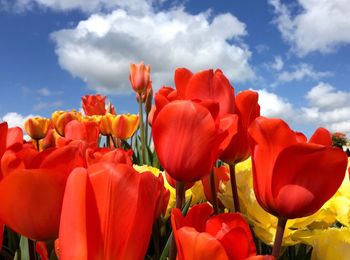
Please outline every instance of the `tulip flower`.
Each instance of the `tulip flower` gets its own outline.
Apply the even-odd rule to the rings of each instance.
[[[145,92],[150,82],[150,65],[146,65],[142,62],[138,64],[130,64],[130,74],[129,79],[131,84],[134,91],[140,94],[141,93]]]
[[[96,122],[80,122],[76,120],[71,120],[73,121],[68,122],[65,127],[65,139],[68,140],[81,140],[86,142],[89,144],[97,147],[97,145],[99,134],[99,128]]]
[[[104,162],[91,165],[88,169],[78,168],[71,173],[67,183],[62,209],[59,239],[59,256],[60,260],[73,259],[144,259],[152,231],[152,225],[157,213],[163,189],[163,179],[156,177],[150,173],[139,174],[130,166],[123,164],[115,164]]]
[[[214,167],[213,169],[213,173],[215,177],[214,179],[215,183],[214,188],[215,186],[215,192],[217,193],[219,190],[219,185],[225,183],[229,181],[229,173],[227,167],[223,166],[219,167]],[[206,175],[208,176],[203,177],[201,181],[202,181],[204,192],[207,200],[213,205],[213,198],[211,188],[210,179],[210,175]]]
[[[252,142],[252,154],[254,189],[256,197],[260,205],[268,212],[279,218],[275,242],[272,256],[278,257],[284,229],[287,219],[304,217],[312,214],[322,207],[325,202],[335,194],[342,182],[344,178],[347,161],[347,155],[340,149],[331,147],[331,137],[329,132],[324,129],[318,129],[308,143],[301,142],[301,140],[295,132],[291,130],[285,122],[279,119],[270,119],[263,117],[258,117],[249,128],[249,132]]]
[[[66,180],[72,169],[84,165],[83,153],[78,146],[69,145],[61,148],[53,148],[39,153],[31,159],[31,163],[19,163],[20,157],[12,158],[14,163],[9,162],[4,173],[5,177],[0,181],[0,220],[13,230],[29,238],[41,241],[55,239],[58,235],[59,221],[61,213],[61,209]],[[5,153],[2,162],[10,160],[5,158]]]
[[[177,92],[179,99],[191,99],[212,100],[218,102],[220,105],[219,116],[234,112],[235,106],[234,90],[229,81],[222,72],[222,71],[218,69],[214,71],[210,69],[211,70],[206,70],[193,74],[188,69],[182,68],[178,68],[175,72],[174,78]]]
[[[227,140],[232,137],[236,129],[230,126],[235,125],[237,117],[233,116],[228,116],[224,119],[217,118],[218,112],[218,104],[212,102],[207,104],[190,101],[173,101],[163,107],[159,112],[153,121],[153,136],[155,149],[161,164],[171,177],[178,181],[185,182],[191,182],[199,180],[210,172],[221,151],[223,145],[227,145]],[[168,148],[171,143],[171,149]]]
[[[133,153],[131,149],[127,151],[118,148],[116,149],[111,150],[110,148],[103,148],[93,149],[89,148],[86,153],[87,153],[86,160],[87,160],[87,164],[88,166],[99,162],[106,162],[121,163],[126,164],[131,166],[133,165],[132,160],[132,153]]]
[[[115,117],[116,116],[109,113],[108,113],[105,115],[101,116],[100,122],[99,125],[100,133],[103,135],[108,136],[112,135],[112,123]]]
[[[232,259],[245,259],[256,254],[256,250],[253,238],[249,226],[240,214],[233,213],[220,214],[210,218],[213,211],[209,204],[200,204],[191,208],[185,218],[180,210],[176,208],[172,210],[171,222],[178,251],[178,260],[211,259],[229,260]]]
[[[118,115],[113,118],[111,132],[112,130],[112,135],[116,137],[117,138],[125,140],[133,136],[137,129],[139,124],[139,116],[134,114],[121,114],[123,115]]]
[[[82,107],[85,113],[85,115],[89,116],[98,115],[102,115],[106,114],[106,110],[105,106],[106,96],[103,96],[98,94],[96,95],[86,95],[82,97]]]
[[[237,133],[231,140],[230,143],[220,156],[220,159],[229,164],[234,164],[245,160],[249,157],[251,153],[249,144],[248,139],[248,128],[251,123],[256,117],[260,116],[260,107],[258,103],[258,93],[250,90],[246,90],[239,93],[235,98],[236,105],[235,112],[238,116]]]
[[[74,111],[69,112],[65,111],[55,111],[52,115],[52,121],[55,128],[58,134],[59,134],[62,136],[64,136],[64,132],[66,124],[71,121],[73,120],[77,120],[80,121],[82,116],[81,117],[81,113],[73,110]]]
[[[43,139],[46,135],[50,126],[50,119],[38,117],[34,117],[26,120],[24,124],[24,127],[27,133],[32,139],[37,140]]]

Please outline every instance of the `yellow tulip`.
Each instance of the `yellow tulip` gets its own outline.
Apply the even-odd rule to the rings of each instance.
[[[51,123],[50,119],[38,117],[34,117],[26,120],[24,124],[24,127],[27,133],[31,138],[35,140],[39,140],[45,137],[47,133]]]
[[[139,125],[139,116],[134,114],[121,114],[123,115],[118,115],[113,118],[112,125],[112,135],[120,139],[124,140],[129,138],[134,134],[137,129]]]
[[[51,119],[52,117],[53,124],[58,134],[59,134],[62,136],[64,136],[64,132],[66,124],[71,121],[74,120],[75,120],[81,121],[82,116],[81,113],[74,110],[70,111],[56,111],[52,114]]]
[[[116,116],[110,113],[106,113],[105,115],[101,116],[101,119],[99,125],[100,133],[103,135],[107,136],[112,135],[112,123],[114,119]]]

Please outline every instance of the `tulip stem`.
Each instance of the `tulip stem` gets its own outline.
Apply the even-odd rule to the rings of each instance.
[[[40,151],[40,146],[39,139],[35,139],[35,143],[36,145],[37,151]]]
[[[177,208],[181,210],[185,199],[185,183],[177,181],[176,182],[176,208]],[[177,252],[176,243],[173,235],[171,239],[171,243],[169,253],[169,260],[175,260],[176,258]]]
[[[276,257],[274,258],[277,259],[278,259],[278,255],[279,256],[282,243],[283,237],[284,232],[287,220],[287,219],[283,217],[279,217],[278,219],[278,223],[277,227],[276,232],[273,249],[272,252],[272,256]]]
[[[235,164],[230,164],[230,177],[232,192],[233,199],[235,212],[240,212],[240,206],[238,194],[236,179],[235,170]]]
[[[217,195],[215,184],[215,176],[213,168],[210,174],[210,186],[212,199],[212,203],[215,215],[216,214],[218,214],[218,210]]]
[[[147,152],[146,148],[145,137],[145,133],[143,117],[142,97],[142,96],[141,92],[140,94],[139,92],[139,116],[140,128],[141,146],[141,163],[143,164],[147,163],[146,160],[146,152]]]

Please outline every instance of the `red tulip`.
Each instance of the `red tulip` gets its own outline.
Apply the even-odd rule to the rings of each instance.
[[[97,146],[98,139],[100,130],[98,124],[94,122],[82,122],[75,120],[71,120],[73,121],[68,122],[65,127],[65,138],[67,141],[70,140],[80,140],[84,141],[93,146]]]
[[[0,219],[8,226],[15,231],[27,237],[37,240],[46,240],[55,239],[58,235],[59,222],[64,191],[67,178],[73,168],[84,165],[84,161],[81,156],[82,152],[78,146],[69,145],[61,148],[52,148],[39,153],[32,157],[30,162],[21,159],[20,153],[4,154],[2,162],[7,162],[7,166],[1,168],[6,169],[5,176],[0,183]],[[8,159],[7,156],[13,156]]]
[[[208,204],[200,204],[191,208],[186,217],[183,216],[180,210],[176,208],[172,210],[171,217],[171,222],[178,251],[178,260],[184,260],[201,259],[206,260],[217,259],[224,260],[245,259],[256,254],[256,250],[253,238],[249,226],[240,214],[232,213],[221,214],[211,217],[213,210]]]
[[[221,151],[235,132],[236,128],[231,126],[235,124],[237,119],[233,114],[224,118],[218,118],[218,104],[211,102],[173,101],[163,107],[158,113],[153,121],[153,138],[156,151],[161,164],[171,177],[178,181],[185,182],[191,182],[199,180],[210,172]]]
[[[100,162],[122,163],[125,164],[132,166],[133,165],[132,160],[132,156],[133,152],[131,149],[127,151],[118,148],[118,149],[103,148],[93,149],[89,148],[87,152],[86,158],[88,166]]]
[[[222,167],[214,167],[213,169],[215,178],[215,186],[216,194],[219,190],[219,186],[221,182],[228,182],[229,180],[229,174],[228,169],[224,166],[220,166]],[[205,196],[208,201],[212,203],[213,202],[212,198],[212,194],[210,184],[210,175],[208,175],[202,178],[202,183]]]
[[[63,203],[60,228],[59,245],[60,259],[144,259],[152,230],[152,225],[157,213],[163,187],[163,177],[158,178],[149,172],[140,174],[131,167],[124,164],[115,164],[103,162],[90,166],[87,170],[83,168],[77,168],[71,174],[68,180]]]
[[[300,135],[291,130],[285,122],[279,119],[270,119],[263,117],[258,117],[251,125],[249,129],[249,133],[252,140],[252,155],[254,190],[258,201],[263,208],[275,216],[290,219],[302,217],[310,215],[317,211],[337,190],[341,184],[343,180],[347,163],[347,158],[345,154],[341,149],[330,147],[330,133],[324,129],[318,129],[308,143],[300,142]]]
[[[179,99],[189,99],[212,100],[218,102],[220,105],[220,110],[219,114],[220,116],[224,115],[228,113],[233,113],[235,108],[234,90],[229,81],[222,72],[222,71],[218,69],[214,71],[210,69],[211,70],[206,70],[193,74],[188,69],[182,68],[178,68],[175,72],[175,83]]]
[[[220,157],[220,159],[227,163],[232,164],[240,162],[245,160],[249,157],[251,153],[249,144],[248,139],[248,128],[251,123],[254,119],[260,115],[260,107],[258,103],[258,93],[253,91],[247,90],[238,94],[235,99],[236,105],[235,113],[238,115],[237,134],[233,136],[227,148],[223,152]]]
[[[103,96],[99,94],[95,94],[97,95],[86,95],[82,97],[82,107],[85,113],[85,115],[89,116],[96,115],[102,115],[106,114],[105,101],[106,103],[106,96]]]

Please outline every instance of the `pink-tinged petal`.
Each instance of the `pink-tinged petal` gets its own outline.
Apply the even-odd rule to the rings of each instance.
[[[311,138],[310,137],[309,143],[313,143],[328,146],[332,146],[332,138],[330,133],[327,129],[323,128],[318,128],[314,133]]]
[[[185,68],[179,68],[177,69],[176,69],[174,77],[175,87],[176,85],[177,92],[180,98],[184,99],[186,96],[187,85],[193,74],[191,71]]]
[[[269,119],[265,117],[257,117],[252,123],[248,129],[252,147],[252,153],[253,159],[252,163],[253,169],[253,178],[254,190],[258,201],[263,208],[267,209],[267,204],[273,204],[274,202],[271,192],[271,186],[273,167],[278,155],[284,148],[297,143],[295,134],[284,121],[277,119]]]
[[[248,257],[256,254],[256,249],[253,237],[248,224],[240,214],[230,213],[232,214],[220,214],[213,217],[208,220],[206,224],[206,231],[220,241],[224,248],[230,259],[244,259]],[[240,243],[235,242],[240,240]]]
[[[223,247],[220,242],[210,235],[206,233],[200,233],[193,228],[189,227],[184,227],[176,231],[178,240],[176,240],[178,251],[178,260],[195,260],[199,259],[204,260],[210,260],[214,259],[219,260],[229,260],[229,259]]]
[[[0,219],[8,226],[15,231],[29,238],[41,241],[55,239],[58,235],[58,230],[63,196],[66,180],[66,176],[57,171],[44,169],[32,169],[30,170],[20,170],[5,177],[0,183]]]
[[[173,101],[164,107],[153,122],[153,127],[152,132],[156,151],[162,166],[174,179],[178,181],[189,182],[198,180],[202,177],[209,173],[216,159],[220,142],[223,140],[218,140],[218,132],[214,121],[209,110],[199,104],[189,101]]]
[[[215,72],[212,70],[205,70],[194,74],[188,82],[187,84],[185,98],[188,99],[193,99],[212,100],[218,102],[220,105],[220,116],[224,115],[228,113],[233,113],[235,105],[234,90],[229,81],[222,72],[221,70],[216,70]]]
[[[273,172],[272,185],[272,193],[275,199],[276,207],[274,214],[285,217],[290,219],[302,217],[313,214],[337,191],[344,178],[347,164],[347,158],[345,153],[339,149],[327,146],[316,145],[300,143],[289,147],[282,151],[277,158]]]

